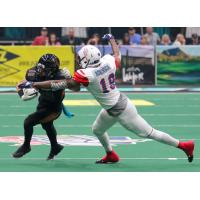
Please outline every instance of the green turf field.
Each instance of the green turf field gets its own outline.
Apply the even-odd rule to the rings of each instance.
[[[133,172],[154,171],[158,172],[173,171],[200,171],[200,93],[186,93],[170,94],[128,93],[127,95],[132,99],[145,100],[154,104],[149,106],[137,106],[138,110],[143,117],[156,128],[168,132],[172,135],[182,140],[191,139],[195,139],[196,144],[195,155],[195,159],[192,163],[188,163],[184,153],[178,149],[149,140],[138,140],[138,137],[121,127],[117,124],[109,130],[110,136],[126,136],[134,140],[136,144],[120,144],[114,147],[122,159],[119,163],[115,164],[98,165],[94,164],[95,160],[104,155],[103,147],[97,146],[88,146],[86,141],[85,146],[66,146],[62,153],[54,161],[46,161],[45,159],[49,152],[49,145],[32,145],[32,151],[23,158],[16,160],[9,155],[16,150],[17,146],[13,146],[19,142],[11,141],[9,144],[1,141],[7,136],[23,136],[23,120],[28,114],[34,111],[37,101],[36,99],[28,102],[22,102],[16,94],[0,94],[0,171],[12,171],[61,172],[99,172],[97,171],[110,172],[118,171],[125,172],[129,171]],[[55,123],[59,135],[85,135],[92,136],[91,130],[91,126],[101,108],[97,105],[85,105],[83,106],[69,106],[70,110],[76,115],[73,119],[67,119],[63,114]],[[92,96],[87,93],[80,93],[76,94],[67,94],[67,100],[93,100]],[[43,135],[46,133],[38,125],[35,129],[35,135]]]

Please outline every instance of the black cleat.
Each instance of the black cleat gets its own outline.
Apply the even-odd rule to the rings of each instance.
[[[193,155],[189,155],[191,156],[188,156],[188,162],[192,162],[193,160]]]
[[[60,153],[64,148],[65,147],[59,144],[56,145],[58,146],[51,148],[51,150],[48,157],[47,156],[47,160],[51,160],[55,158],[54,157]]]
[[[95,163],[98,164],[106,164],[110,162],[107,162],[102,159],[98,160],[96,160]]]
[[[15,152],[11,155],[15,158],[19,158],[23,157],[23,156],[31,151],[30,145],[29,147],[26,147],[23,145],[19,147],[16,152]]]

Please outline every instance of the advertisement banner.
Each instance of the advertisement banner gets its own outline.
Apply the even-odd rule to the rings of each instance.
[[[155,65],[155,50],[153,46],[137,46],[121,45],[120,48],[121,57],[121,61],[122,65],[121,68],[117,69],[116,76],[118,83],[120,83],[132,85],[155,85],[155,72],[156,74]],[[96,47],[98,47],[102,54],[102,56],[106,54],[112,54],[112,49],[110,45],[100,45]],[[76,45],[75,50],[76,54],[81,47],[82,46],[77,46]]]
[[[195,85],[200,84],[200,46],[157,46],[157,81],[158,85]]]
[[[155,75],[156,77],[155,60],[154,47],[152,46],[121,46],[120,51],[121,51],[122,59],[122,69],[121,74],[122,82],[125,83],[133,85],[155,85]]]
[[[0,86],[16,86],[16,85],[19,81],[23,80],[27,69],[28,69],[34,66],[38,61],[41,56],[46,53],[50,53],[55,54],[59,58],[61,63],[61,67],[67,67],[73,75],[74,71],[74,50],[73,46],[0,46]]]

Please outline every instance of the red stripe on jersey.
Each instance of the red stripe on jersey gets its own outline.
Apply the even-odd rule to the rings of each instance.
[[[119,68],[121,65],[120,59],[117,57],[115,57],[115,62],[116,68]]]
[[[84,71],[80,69],[79,71],[84,75],[85,75]]]
[[[89,82],[88,78],[82,75],[77,72],[75,72],[73,79],[77,82],[82,84],[87,87],[88,86]]]

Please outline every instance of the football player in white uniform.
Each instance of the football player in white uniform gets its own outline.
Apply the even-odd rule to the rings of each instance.
[[[92,94],[102,107],[102,109],[96,119],[92,127],[92,132],[96,135],[106,152],[106,155],[95,163],[113,163],[119,161],[119,157],[114,151],[109,141],[107,130],[117,122],[119,122],[122,126],[141,137],[150,138],[159,142],[181,149],[186,153],[189,162],[192,162],[193,158],[194,142],[192,141],[182,142],[178,140],[166,133],[153,128],[139,115],[136,108],[127,96],[121,93],[117,88],[115,82],[115,73],[116,69],[120,64],[120,58],[119,49],[112,34],[107,34],[102,38],[109,41],[112,47],[113,52],[113,56],[109,55],[106,55],[102,57],[100,51],[95,46],[87,45],[83,47],[78,53],[78,57],[80,69],[75,72],[73,79],[69,80],[64,80],[29,83],[28,85],[22,87],[48,88],[55,90],[63,88],[67,88],[75,90],[79,89],[81,84],[86,87],[88,91]]]

